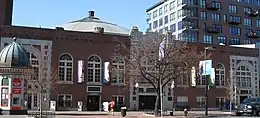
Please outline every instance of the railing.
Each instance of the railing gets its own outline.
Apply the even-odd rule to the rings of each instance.
[[[53,111],[42,111],[42,114],[43,118],[54,118],[55,116],[55,112]],[[28,117],[40,118],[40,111],[28,111]]]

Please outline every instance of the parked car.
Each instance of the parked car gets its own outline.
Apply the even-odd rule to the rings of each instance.
[[[239,116],[244,115],[242,114],[247,114],[253,116],[258,116],[260,111],[260,97],[256,98],[247,98],[240,104],[236,106],[236,115]]]

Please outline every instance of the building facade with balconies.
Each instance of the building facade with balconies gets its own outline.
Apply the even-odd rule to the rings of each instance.
[[[260,1],[258,0],[247,1],[235,0],[162,0],[156,4],[146,10],[148,16],[147,20],[148,26],[149,24],[148,31],[156,31],[162,33],[167,30],[171,31],[173,36],[179,40],[183,40],[191,42],[197,42],[209,44],[223,44],[227,45],[250,44],[256,44],[260,43],[260,12],[258,7],[260,6]]]

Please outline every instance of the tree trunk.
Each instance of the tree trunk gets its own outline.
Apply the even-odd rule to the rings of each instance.
[[[160,91],[159,93],[157,89],[157,91],[156,94],[157,92],[155,105],[154,114],[156,116],[160,115],[159,114],[158,108],[160,107]]]

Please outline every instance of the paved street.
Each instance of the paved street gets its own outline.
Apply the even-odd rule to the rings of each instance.
[[[66,115],[56,115],[56,117],[54,118],[122,118],[120,114],[120,112],[115,112],[115,116],[108,115],[104,115],[108,113],[104,112],[84,112],[70,111],[66,111],[68,112],[57,112],[57,114],[64,114]],[[211,111],[210,110],[209,115],[216,118],[248,118],[245,116],[238,117],[236,116],[230,116],[233,115],[232,113],[228,112],[215,111]],[[150,117],[144,116],[144,113],[142,112],[128,112],[126,118],[152,118]],[[194,118],[198,117],[203,118],[204,111],[190,111],[187,118]],[[183,113],[182,111],[176,111],[175,113],[174,111],[174,116],[164,116],[164,118],[184,118]],[[24,115],[22,116],[11,116],[3,115],[5,116],[0,116],[0,118],[25,118],[28,117]],[[67,113],[67,116],[66,114],[64,113]],[[252,118],[251,116],[250,118]]]

